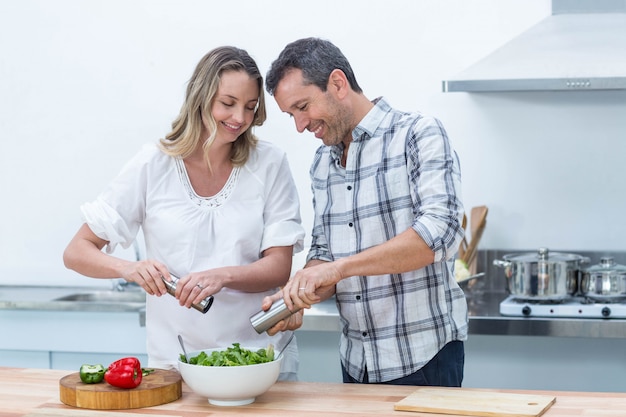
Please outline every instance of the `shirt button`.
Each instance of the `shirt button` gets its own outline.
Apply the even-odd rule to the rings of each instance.
[[[367,332],[362,332],[362,336],[365,337],[367,336]]]
[[[356,300],[360,300],[361,298],[360,294],[359,296],[358,294],[356,297]]]
[[[348,185],[347,188],[347,190],[352,190],[352,186]]]
[[[349,223],[348,224],[349,227],[353,227],[353,223],[351,222]]]

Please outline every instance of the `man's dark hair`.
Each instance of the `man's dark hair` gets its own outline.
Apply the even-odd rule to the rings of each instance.
[[[354,73],[348,60],[336,46],[329,41],[316,38],[304,38],[288,44],[272,64],[266,76],[266,89],[270,95],[273,95],[280,81],[290,70],[296,68],[302,71],[305,84],[312,84],[318,86],[322,91],[326,91],[330,74],[333,70],[338,69],[344,72],[351,87],[355,92],[361,93],[362,91],[356,80]]]

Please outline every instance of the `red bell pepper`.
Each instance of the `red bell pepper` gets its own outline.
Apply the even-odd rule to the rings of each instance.
[[[118,360],[110,364],[104,376],[105,381],[111,385],[116,387],[128,389],[135,388],[141,384],[143,373],[139,359],[134,357],[127,357]]]

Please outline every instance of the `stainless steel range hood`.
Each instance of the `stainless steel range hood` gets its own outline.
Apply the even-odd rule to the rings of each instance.
[[[443,81],[443,92],[547,91],[554,90],[599,90],[626,89],[626,0],[552,0],[552,15],[501,47],[486,57],[449,80]]]

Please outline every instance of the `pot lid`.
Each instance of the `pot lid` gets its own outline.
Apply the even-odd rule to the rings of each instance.
[[[544,261],[551,261],[555,262],[564,261],[580,261],[586,259],[583,256],[575,254],[564,253],[556,252],[551,252],[546,248],[540,248],[537,252],[520,254],[514,254],[506,255],[502,258],[508,261],[533,262]]]
[[[596,265],[591,266],[585,270],[585,272],[594,273],[626,273],[626,266],[615,263],[613,257],[602,257],[600,263]]]

